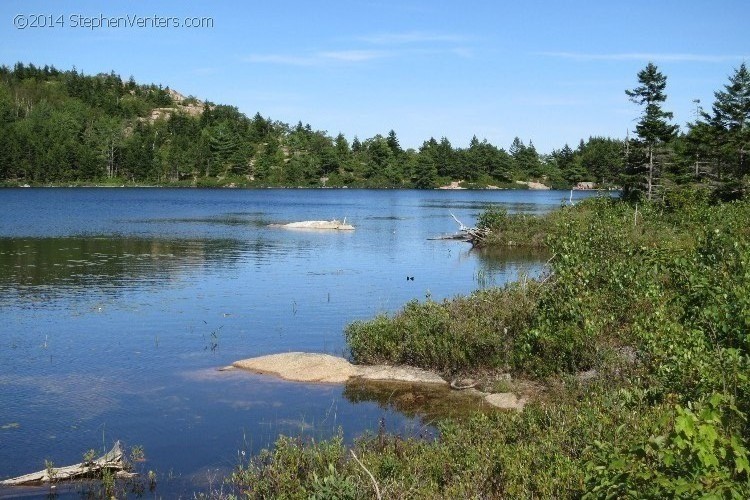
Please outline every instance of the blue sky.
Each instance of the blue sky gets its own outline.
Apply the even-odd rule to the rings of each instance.
[[[707,109],[734,69],[750,58],[750,36],[747,29],[750,5],[746,0],[688,1],[491,1],[457,2],[410,0],[233,2],[217,0],[144,1],[104,0],[3,0],[0,4],[0,64],[13,65],[17,60],[64,69],[76,68],[88,74],[113,71],[143,83],[159,83],[199,98],[235,106],[250,116],[258,112],[277,121],[310,123],[311,127],[362,139],[395,129],[403,147],[418,147],[426,138],[446,136],[455,146],[466,147],[473,134],[507,149],[515,135],[545,153],[595,134],[621,138],[634,127],[640,108],[629,102],[623,90],[637,86],[636,73],[652,60],[668,78],[666,106],[681,127],[695,118],[695,98]],[[211,17],[214,27],[199,28],[75,27],[86,17],[99,19],[103,16],[136,18]],[[17,29],[13,22],[30,22],[38,16],[52,16],[55,27]]]

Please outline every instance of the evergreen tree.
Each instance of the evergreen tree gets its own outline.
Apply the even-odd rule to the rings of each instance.
[[[389,132],[386,140],[389,147],[394,155],[400,155],[403,151],[397,138],[395,131],[391,129]]]
[[[684,153],[686,156],[683,160],[690,165],[693,176],[696,181],[707,179],[711,182],[716,183],[721,181],[721,170],[718,164],[719,159],[716,153],[719,148],[718,140],[716,130],[707,121],[697,120],[693,123],[688,123],[688,132],[685,137],[685,146]]]
[[[365,170],[366,177],[375,181],[377,185],[382,185],[392,183],[393,179],[393,171],[395,156],[386,138],[377,133],[373,138],[366,140],[363,146],[366,152],[367,164]]]
[[[509,150],[515,166],[515,170],[521,173],[523,177],[539,178],[543,175],[542,168],[543,166],[537,152],[531,141],[527,147],[520,138],[515,137],[511,145]]]
[[[624,167],[624,148],[621,141],[602,137],[590,137],[581,150],[579,156],[580,167],[586,172],[589,179],[600,183],[614,182],[621,173]]]
[[[412,178],[413,186],[418,189],[431,189],[436,187],[438,172],[434,159],[431,153],[433,149],[428,140],[421,147],[414,166],[414,172]]]
[[[435,147],[433,158],[440,176],[446,176],[456,180],[460,180],[463,173],[458,162],[456,153],[450,142],[446,137],[442,137],[438,144],[434,139],[429,140],[431,147]]]
[[[217,168],[219,173],[226,175],[234,168],[235,154],[239,147],[238,138],[227,121],[222,121],[211,128],[209,140],[212,162]]]
[[[737,180],[748,174],[748,154],[750,146],[750,74],[744,62],[729,79],[723,90],[714,93],[713,115],[708,119],[721,145],[719,152],[722,161],[733,174]]]
[[[653,198],[659,149],[670,142],[674,137],[678,126],[667,123],[674,115],[662,109],[662,105],[666,100],[666,78],[653,63],[649,62],[647,66],[637,74],[639,86],[634,89],[625,91],[631,102],[643,106],[641,117],[636,127],[639,141],[632,145],[641,149],[640,154],[633,155],[637,162],[631,165],[635,171],[626,184],[626,195],[635,194],[638,189],[638,176],[641,162],[646,161],[646,196],[649,201]]]
[[[345,136],[340,132],[336,137],[334,142],[336,154],[340,162],[344,162],[349,157],[350,153],[350,147],[348,142]]]

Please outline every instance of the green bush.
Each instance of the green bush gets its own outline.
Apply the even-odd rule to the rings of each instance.
[[[532,323],[540,286],[534,280],[502,287],[479,291],[467,297],[461,297],[440,303],[429,300],[423,303],[411,301],[398,313],[392,317],[381,315],[370,321],[352,323],[345,330],[346,337],[353,359],[359,363],[374,364],[381,363],[406,364],[450,373],[478,369],[508,367],[511,363],[514,338]]]
[[[355,486],[350,474],[353,470],[348,461],[341,433],[337,437],[319,442],[305,442],[300,439],[282,436],[276,442],[273,450],[264,450],[247,464],[239,465],[226,481],[235,488],[236,492],[247,498],[357,498]]]
[[[637,443],[624,450],[619,448],[616,442],[595,442],[596,456],[587,463],[586,490],[585,499],[610,498],[725,498],[744,499],[750,497],[750,465],[745,441],[731,421],[745,418],[734,405],[731,399],[718,393],[700,403],[676,406],[673,414],[667,415],[670,423],[666,432],[650,436],[646,442]]]

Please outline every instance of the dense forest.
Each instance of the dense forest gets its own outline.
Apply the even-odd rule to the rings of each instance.
[[[506,150],[474,136],[467,148],[454,147],[447,138],[428,138],[418,150],[402,148],[395,131],[362,140],[315,130],[301,122],[293,126],[255,114],[251,119],[234,107],[183,96],[167,87],[138,84],[131,76],[127,81],[113,73],[87,76],[74,69],[63,72],[53,67],[18,63],[12,68],[0,66],[0,181],[7,185],[63,183],[146,184],[266,186],[339,186],[431,188],[457,180],[467,187],[519,187],[516,181],[538,181],[553,187],[566,188],[585,180],[601,186],[623,186],[629,196],[655,197],[668,185],[699,182],[711,186],[725,198],[743,192],[742,178],[747,174],[748,120],[750,113],[750,78],[744,64],[736,70],[723,90],[718,91],[710,114],[699,108],[698,119],[683,133],[669,122],[672,114],[664,110],[666,78],[651,64],[639,74],[640,87],[626,92],[634,103],[643,105],[643,115],[633,137],[623,140],[593,136],[573,148],[566,144],[548,154],[540,154],[532,143],[516,138]]]
[[[17,63],[12,69],[0,66],[0,179],[8,184],[97,182],[122,183],[184,183],[190,185],[307,186],[432,187],[460,179],[470,186],[508,185],[517,180],[537,180],[562,187],[586,180],[609,185],[615,184],[623,167],[625,146],[622,141],[594,136],[574,149],[567,145],[549,155],[541,155],[533,145],[516,138],[507,150],[474,137],[467,148],[456,148],[446,138],[426,140],[418,150],[402,148],[395,131],[362,140],[356,137],[350,140],[340,133],[335,137],[300,123],[293,126],[255,114],[251,119],[233,107],[185,97],[167,87],[137,84],[132,77],[126,81],[114,73],[85,76],[76,70],[66,71]]]

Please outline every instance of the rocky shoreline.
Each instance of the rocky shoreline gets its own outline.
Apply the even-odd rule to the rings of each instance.
[[[426,385],[449,386],[454,389],[465,391],[481,399],[486,403],[497,408],[521,411],[528,401],[528,396],[520,396],[512,392],[486,392],[475,389],[473,383],[450,383],[436,373],[418,368],[407,366],[379,365],[355,365],[343,358],[325,354],[297,352],[288,352],[239,360],[219,370],[245,370],[255,373],[275,376],[290,381],[314,383],[343,384],[354,380],[384,383],[402,383]]]

